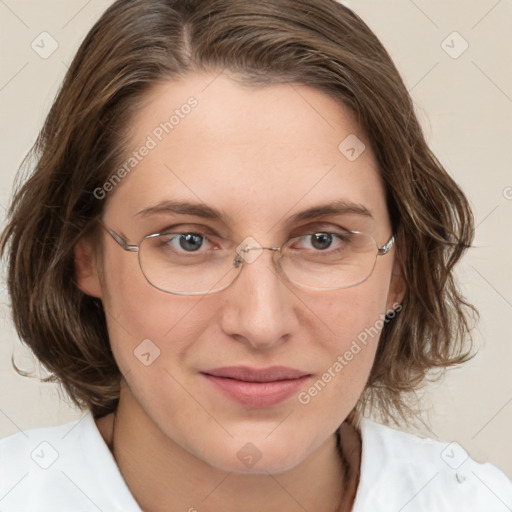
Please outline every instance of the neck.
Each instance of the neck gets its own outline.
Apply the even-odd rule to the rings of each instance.
[[[360,453],[360,442],[358,432],[346,423],[340,428],[340,437],[333,435],[305,460],[292,469],[279,474],[243,474],[229,473],[215,468],[189,453],[164,435],[139,408],[128,407],[121,401],[116,413],[98,421],[98,426],[113,453],[123,477],[134,497],[144,512],[166,512],[183,511],[212,512],[221,510],[225,512],[239,511],[243,502],[245,512],[263,512],[279,510],[290,512],[312,510],[319,512],[345,512],[351,510],[358,482]]]

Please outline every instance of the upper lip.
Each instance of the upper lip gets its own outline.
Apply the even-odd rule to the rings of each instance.
[[[245,366],[240,366],[236,367],[223,367],[206,370],[201,373],[216,377],[220,377],[249,382],[272,382],[276,381],[296,379],[311,375],[307,372],[292,368],[281,366],[276,366],[258,369]]]

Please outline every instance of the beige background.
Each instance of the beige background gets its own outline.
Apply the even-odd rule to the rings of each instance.
[[[510,372],[512,341],[509,334],[512,314],[512,247],[510,222],[512,218],[512,2],[508,0],[354,0],[347,2],[374,30],[391,53],[411,92],[432,147],[446,167],[464,188],[473,203],[477,224],[475,247],[466,257],[459,271],[467,296],[481,310],[481,320],[475,339],[480,348],[479,355],[463,368],[451,371],[445,380],[429,387],[425,397],[430,433],[425,428],[422,432],[446,441],[457,440],[477,461],[490,461],[499,466],[512,478],[512,378]],[[0,198],[0,220],[3,224],[16,169],[34,140],[76,48],[99,15],[112,2],[104,0],[0,0],[0,143],[1,147]],[[81,414],[61,401],[56,387],[16,375],[11,365],[11,355],[24,370],[38,369],[35,361],[19,342],[9,319],[8,301],[2,280],[0,289],[0,437],[31,427],[64,423]],[[44,60],[30,46],[45,37],[45,51],[50,51],[52,43],[48,36],[39,36],[47,31],[58,44],[56,51]]]

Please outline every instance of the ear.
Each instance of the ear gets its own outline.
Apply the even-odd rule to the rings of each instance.
[[[401,303],[405,295],[406,289],[406,285],[402,275],[399,262],[395,256],[392,273],[389,291],[387,301],[387,311],[391,310],[396,309],[397,304]]]
[[[89,239],[83,238],[75,245],[74,252],[75,279],[79,289],[86,294],[98,298],[102,298],[102,290],[97,267],[98,263],[94,249]]]

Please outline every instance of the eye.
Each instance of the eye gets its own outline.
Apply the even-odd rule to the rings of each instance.
[[[182,233],[165,235],[163,238],[163,244],[168,247],[180,252],[195,252],[205,248],[210,241],[206,235],[190,232],[192,233]]]
[[[317,251],[325,251],[332,248],[339,249],[343,248],[344,244],[349,244],[349,233],[344,234],[340,234],[325,232],[317,232],[319,233],[308,234],[296,239],[303,245],[305,249],[311,249]]]
[[[308,236],[309,240],[312,247],[319,250],[324,250],[329,248],[332,244],[334,240],[334,236],[329,233],[316,233]]]

